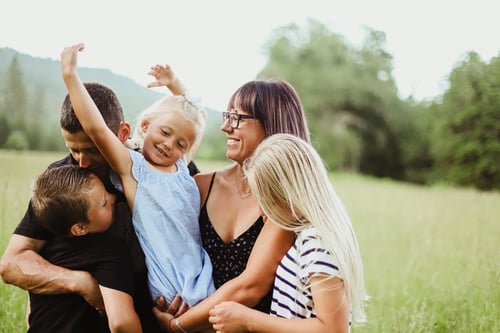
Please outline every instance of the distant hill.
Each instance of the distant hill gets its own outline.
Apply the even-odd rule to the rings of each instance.
[[[46,125],[58,127],[59,110],[63,99],[66,94],[66,89],[61,75],[60,62],[52,59],[44,58],[36,58],[9,48],[0,48],[0,89],[4,89],[7,83],[5,79],[7,70],[14,57],[16,57],[23,76],[23,80],[28,95],[34,94],[37,88],[42,88],[44,95],[44,107],[48,115]],[[107,69],[79,67],[78,71],[83,82],[99,82],[113,89],[117,95],[123,107],[126,119],[133,124],[136,117],[142,110],[165,95],[149,89],[124,76],[116,74]],[[206,108],[209,116],[205,138],[214,136],[221,137],[219,129],[221,122],[221,117],[219,112],[210,108]]]
[[[9,48],[0,48],[0,77],[4,77],[7,69],[11,62],[13,57],[17,56],[18,61],[23,74],[23,80],[27,88],[29,94],[37,85],[43,87],[45,94],[47,111],[51,112],[53,110],[55,115],[54,119],[58,120],[58,113],[62,100],[66,94],[66,90],[61,75],[60,62],[50,59],[35,58],[29,55],[23,54]],[[117,95],[124,109],[125,115],[128,120],[132,120],[140,111],[160,98],[164,96],[156,91],[150,90],[138,84],[131,79],[114,73],[106,69],[99,69],[82,67],[78,70],[83,82],[99,82],[113,89]],[[6,81],[2,80],[2,88]]]

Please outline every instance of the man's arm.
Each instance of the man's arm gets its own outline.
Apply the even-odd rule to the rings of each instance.
[[[53,294],[76,293],[82,296],[86,301],[97,309],[101,311],[104,307],[98,284],[87,271],[74,271],[53,265],[47,261],[38,254],[45,244],[45,241],[14,234],[11,238],[3,255],[0,261],[0,275],[5,283],[12,284],[25,290],[39,294]]]

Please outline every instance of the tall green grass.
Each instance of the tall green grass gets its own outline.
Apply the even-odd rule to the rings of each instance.
[[[32,180],[38,173],[42,171],[53,161],[62,157],[62,154],[47,153],[17,152],[0,151],[0,252],[3,253],[13,231],[19,222],[26,209],[30,193],[30,188]],[[25,312],[27,299],[28,297],[26,292],[13,286],[0,282],[0,333],[16,333],[26,331],[25,324]]]
[[[500,275],[499,245],[500,227],[500,193],[483,193],[472,190],[440,187],[429,188],[352,176],[337,179],[333,175],[333,182],[348,208],[354,223],[363,255],[367,288],[372,298],[368,308],[369,321],[366,327],[353,331],[361,332],[499,332],[500,304],[500,289],[498,284]]]
[[[331,179],[337,191],[347,207],[354,224],[363,256],[367,289],[372,299],[368,304],[367,310],[369,319],[366,326],[353,328],[352,332],[455,332],[459,333],[482,332],[500,332],[500,258],[500,194],[479,192],[474,190],[443,187],[422,187],[353,175],[334,174]],[[0,252],[3,252],[13,230],[21,218],[27,203],[32,179],[52,161],[61,156],[55,154],[0,152]],[[27,293],[15,287],[0,282],[0,332],[21,332],[25,330],[24,317]],[[199,161],[202,171],[212,170],[224,164]]]

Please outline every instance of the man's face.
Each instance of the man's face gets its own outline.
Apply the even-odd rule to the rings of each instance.
[[[62,130],[62,135],[69,150],[72,156],[78,163],[81,168],[88,169],[97,175],[103,180],[109,172],[109,166],[108,164],[90,138],[86,135],[84,131],[80,131],[76,133],[71,133],[63,129]]]

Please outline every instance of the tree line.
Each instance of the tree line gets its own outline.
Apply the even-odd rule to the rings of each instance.
[[[24,78],[24,76],[17,57],[13,57],[8,67],[4,76],[4,84],[0,90],[0,149],[27,150],[39,150],[52,151],[61,150],[65,148],[60,136],[60,131],[58,126],[47,121],[46,94],[43,86],[36,85],[29,90]]]
[[[421,184],[443,183],[476,188],[482,190],[500,190],[500,56],[494,57],[487,63],[471,50],[452,70],[448,77],[448,88],[434,100],[416,101],[411,97],[401,100],[392,72],[392,57],[385,47],[386,38],[383,32],[367,28],[365,38],[361,46],[355,47],[317,21],[311,19],[305,29],[291,24],[275,30],[265,46],[268,61],[257,77],[263,79],[276,76],[286,79],[296,88],[303,102],[312,136],[312,141],[331,170],[349,171]],[[57,124],[50,126],[44,123],[44,89],[40,87],[27,91],[20,66],[14,56],[6,72],[5,86],[0,92],[0,148],[9,149],[54,150],[64,149]],[[209,127],[198,154],[203,159],[222,159],[225,154],[224,137],[220,134],[218,125]]]
[[[483,190],[500,189],[500,57],[496,56],[488,62],[483,61],[476,53],[471,51],[450,71],[447,90],[440,96],[431,101],[415,101],[412,97],[402,100],[398,95],[398,90],[392,74],[392,57],[385,48],[385,33],[366,27],[365,39],[360,47],[354,47],[317,20],[309,20],[306,30],[292,24],[276,29],[266,46],[269,61],[259,74],[261,78],[280,76],[291,82],[301,96],[311,129],[313,143],[332,170],[348,170],[378,177],[384,177],[422,184],[444,183],[477,188]]]

